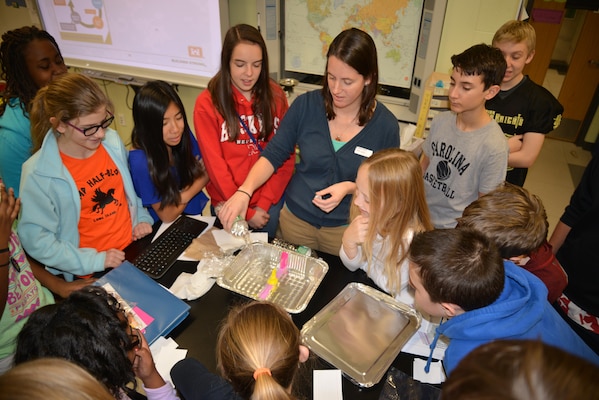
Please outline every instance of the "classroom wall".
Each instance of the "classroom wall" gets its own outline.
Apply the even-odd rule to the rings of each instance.
[[[495,30],[506,21],[515,18],[520,4],[520,0],[502,0],[500,7],[496,0],[459,0],[448,2],[436,71],[448,71],[451,67],[450,59],[451,55],[459,53],[471,45],[482,42],[490,43]],[[118,131],[126,144],[130,143],[130,135],[133,124],[131,110],[134,93],[132,87],[112,82],[98,80],[114,103],[116,115],[114,128]],[[231,24],[246,23],[256,26],[257,21],[257,10],[263,9],[265,0],[229,0],[229,20]],[[0,5],[0,31],[4,32],[8,30],[31,24],[31,18],[28,9],[8,7],[3,1]],[[196,99],[202,89],[184,86],[178,86],[179,94],[187,111],[189,123],[193,128],[193,107]],[[267,43],[271,60],[270,67],[275,72],[279,53],[275,46]],[[279,20],[276,26],[280,26]],[[77,72],[76,68],[71,70]]]
[[[29,9],[25,7],[18,7],[18,8],[6,5],[5,1],[0,2],[0,33],[1,33],[27,25],[31,25],[32,21],[31,17],[29,13]]]
[[[131,131],[133,127],[132,106],[135,93],[133,87],[116,83],[111,81],[106,81],[94,79],[104,90],[112,101],[115,108],[115,120],[113,124],[113,129],[117,130],[124,143],[129,147],[130,141]],[[184,105],[188,118],[189,125],[193,128],[193,110],[195,101],[201,90],[195,87],[181,86],[177,86],[178,92]],[[78,69],[71,69],[70,72],[78,72]]]
[[[459,0],[448,2],[443,28],[439,52],[435,71],[448,73],[452,69],[451,56],[460,53],[471,46],[480,43],[491,43],[495,31],[506,21],[517,18],[522,0],[504,0],[500,2],[495,0]]]
[[[242,23],[251,24],[249,25],[257,26],[257,13],[258,1],[240,0],[228,0],[229,8],[229,25],[232,26]],[[264,1],[262,0],[262,4]]]

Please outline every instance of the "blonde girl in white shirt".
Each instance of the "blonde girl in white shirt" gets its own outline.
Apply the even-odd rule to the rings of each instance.
[[[351,222],[343,236],[340,257],[344,265],[351,271],[363,269],[379,288],[387,292],[397,299],[409,305],[413,304],[413,296],[408,291],[408,262],[407,257],[408,249],[414,233],[432,229],[428,208],[425,197],[421,167],[415,154],[396,148],[391,148],[377,152],[363,162],[358,171],[356,181],[357,188],[353,200],[350,216]]]

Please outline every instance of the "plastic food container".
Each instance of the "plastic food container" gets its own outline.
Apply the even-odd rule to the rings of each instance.
[[[217,284],[224,288],[256,300],[269,300],[281,306],[290,313],[300,313],[305,309],[328,270],[328,264],[322,260],[284,249],[280,247],[265,243],[252,243],[244,248],[224,271],[223,275],[217,279]],[[287,271],[285,275],[279,278],[276,286],[269,291],[267,286],[274,269],[276,273],[280,268],[282,258],[286,259]]]
[[[366,285],[351,282],[327,305],[309,321],[304,325],[301,331],[303,343],[323,359],[339,369],[356,384],[362,387],[370,387],[379,382],[403,346],[418,329],[421,322],[421,314],[409,306],[399,302],[390,296]]]

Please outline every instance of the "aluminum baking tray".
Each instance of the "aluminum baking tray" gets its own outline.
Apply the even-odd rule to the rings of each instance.
[[[283,253],[288,253],[287,274],[279,280],[276,290],[272,290],[266,299],[281,306],[290,313],[298,313],[303,311],[306,307],[328,270],[328,264],[322,260],[307,256],[266,243],[252,243],[244,248],[235,258],[229,266],[224,269],[223,275],[217,278],[217,284],[224,288],[256,300],[264,300],[260,297],[274,268],[278,268]]]
[[[368,286],[358,283],[350,283],[327,305],[302,327],[301,333],[303,342],[316,354],[340,370],[356,384],[362,387],[370,387],[379,382],[403,346],[418,329],[421,322],[421,314],[409,306],[399,302],[390,296]]]

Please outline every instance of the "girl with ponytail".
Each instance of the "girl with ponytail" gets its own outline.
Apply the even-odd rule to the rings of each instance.
[[[188,400],[201,399],[229,399],[234,398],[258,400],[279,400],[296,398],[293,394],[293,384],[298,371],[298,366],[309,358],[309,350],[301,344],[300,333],[290,317],[281,307],[269,302],[250,302],[234,308],[225,320],[219,333],[217,344],[217,360],[218,368],[224,379],[212,374],[199,361],[192,359],[185,359],[174,366],[170,374],[174,383],[184,398]]]

